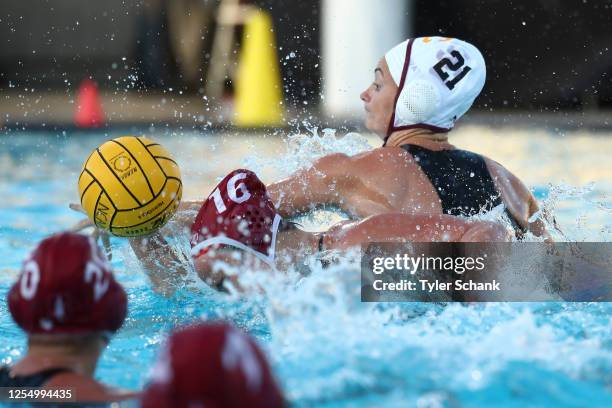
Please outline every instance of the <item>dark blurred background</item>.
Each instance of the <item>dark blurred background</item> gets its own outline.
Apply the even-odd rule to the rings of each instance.
[[[0,92],[33,87],[37,92],[73,89],[83,77],[93,77],[103,89],[155,92],[170,88],[189,94],[204,94],[216,24],[215,13],[219,0],[148,0],[138,1],[116,0],[3,0],[0,4]],[[605,109],[612,106],[612,0],[591,1],[583,0],[458,0],[438,1],[414,0],[412,14],[406,16],[407,26],[411,25],[415,35],[440,35],[458,37],[472,42],[482,50],[488,64],[488,84],[476,105],[480,110],[535,109],[540,111]],[[305,101],[319,102],[321,89],[320,50],[320,1],[258,0],[251,3],[270,11],[273,18],[286,103],[296,106]],[[283,63],[292,50],[299,57]],[[223,87],[231,95],[232,85],[229,79]],[[241,40],[238,29],[235,42]]]
[[[512,108],[534,108],[544,110],[563,108],[595,108],[612,106],[612,1],[559,0],[505,1],[500,0],[478,1],[461,0],[432,2],[421,0],[416,2],[416,33],[433,33],[463,38],[476,44],[482,50],[488,65],[487,85],[479,100],[479,107]]]

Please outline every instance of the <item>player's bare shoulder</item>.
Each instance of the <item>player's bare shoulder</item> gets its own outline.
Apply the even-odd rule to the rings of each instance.
[[[509,170],[499,163],[498,162],[487,157],[484,157],[488,169],[494,181],[499,187],[510,188],[522,197],[526,198],[532,196],[528,189],[520,179]]]
[[[407,159],[407,153],[402,149],[398,147],[380,147],[369,151],[361,153],[351,157],[351,160],[355,166],[360,168],[367,167],[371,164],[377,166],[377,168],[386,167],[390,165],[397,169],[404,166],[412,161],[410,156]]]

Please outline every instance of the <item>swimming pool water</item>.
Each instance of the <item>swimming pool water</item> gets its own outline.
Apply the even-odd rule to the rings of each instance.
[[[125,241],[113,238],[113,264],[119,281],[128,289],[129,317],[104,354],[96,377],[114,386],[141,388],[167,330],[198,319],[227,318],[256,337],[263,346],[290,401],[297,406],[417,406],[421,407],[462,406],[612,406],[612,305],[608,303],[494,303],[469,305],[453,304],[366,304],[359,301],[359,265],[349,259],[326,270],[315,269],[309,278],[267,280],[267,293],[247,299],[218,294],[202,285],[180,291],[168,299],[154,293]],[[602,158],[612,152],[611,138],[591,134],[555,135],[542,130],[510,131],[469,127],[457,129],[454,143],[492,156],[518,174],[554,214],[565,236],[577,241],[610,241],[612,220],[610,200],[612,168]],[[83,161],[96,145],[121,133],[11,132],[0,137],[0,296],[3,300],[20,267],[23,259],[40,238],[76,223],[81,217],[68,209],[67,203],[78,200],[76,182]],[[337,150],[355,153],[366,148],[371,139],[300,136],[291,138],[250,134],[179,133],[165,132],[149,134],[171,151],[182,168],[186,198],[201,198],[225,174],[236,167],[248,167],[258,172],[267,183],[323,154]],[[11,364],[23,354],[25,337],[11,321],[4,300],[0,304],[0,363]],[[334,218],[321,214],[304,221],[312,228],[321,228]],[[590,143],[590,159],[574,154]]]

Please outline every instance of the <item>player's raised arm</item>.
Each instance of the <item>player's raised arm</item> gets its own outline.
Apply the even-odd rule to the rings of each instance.
[[[528,231],[538,237],[541,237],[548,241],[552,240],[550,235],[543,220],[545,215],[540,210],[537,200],[521,180],[508,170],[498,163],[490,159],[486,159],[487,166],[493,177],[497,189],[502,196],[507,213],[510,217],[524,233]]]
[[[188,273],[188,260],[184,259],[173,249],[159,232],[155,232],[147,236],[141,237],[130,238],[129,242],[139,262],[152,283],[154,291],[165,296],[171,296],[184,280]]]
[[[341,153],[337,153],[320,158],[308,169],[300,170],[289,177],[269,185],[267,191],[283,217],[287,217],[310,210],[319,205],[336,205],[342,208],[344,195],[351,183],[355,182],[351,169],[353,163],[350,157]]]

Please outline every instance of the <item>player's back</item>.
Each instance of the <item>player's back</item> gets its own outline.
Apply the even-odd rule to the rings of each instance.
[[[427,156],[412,154],[404,147],[385,147],[373,150],[351,158],[351,170],[353,177],[350,187],[344,195],[345,207],[357,216],[362,217],[387,212],[399,212],[411,214],[436,214],[445,213],[468,216],[491,208],[502,201],[517,222],[525,227],[534,203],[532,195],[519,179],[498,163],[483,156],[455,149],[443,149],[439,150],[419,149],[419,154],[427,152]],[[460,168],[457,157],[467,157],[471,161],[482,161],[476,164],[468,163],[466,168]],[[444,168],[445,161],[436,159],[438,152],[451,157],[451,164]],[[453,202],[464,204],[462,208],[447,209]],[[466,173],[465,179],[457,177],[457,173]],[[485,181],[475,184],[480,176]],[[426,159],[432,161],[427,168]],[[486,203],[481,200],[487,199]]]

